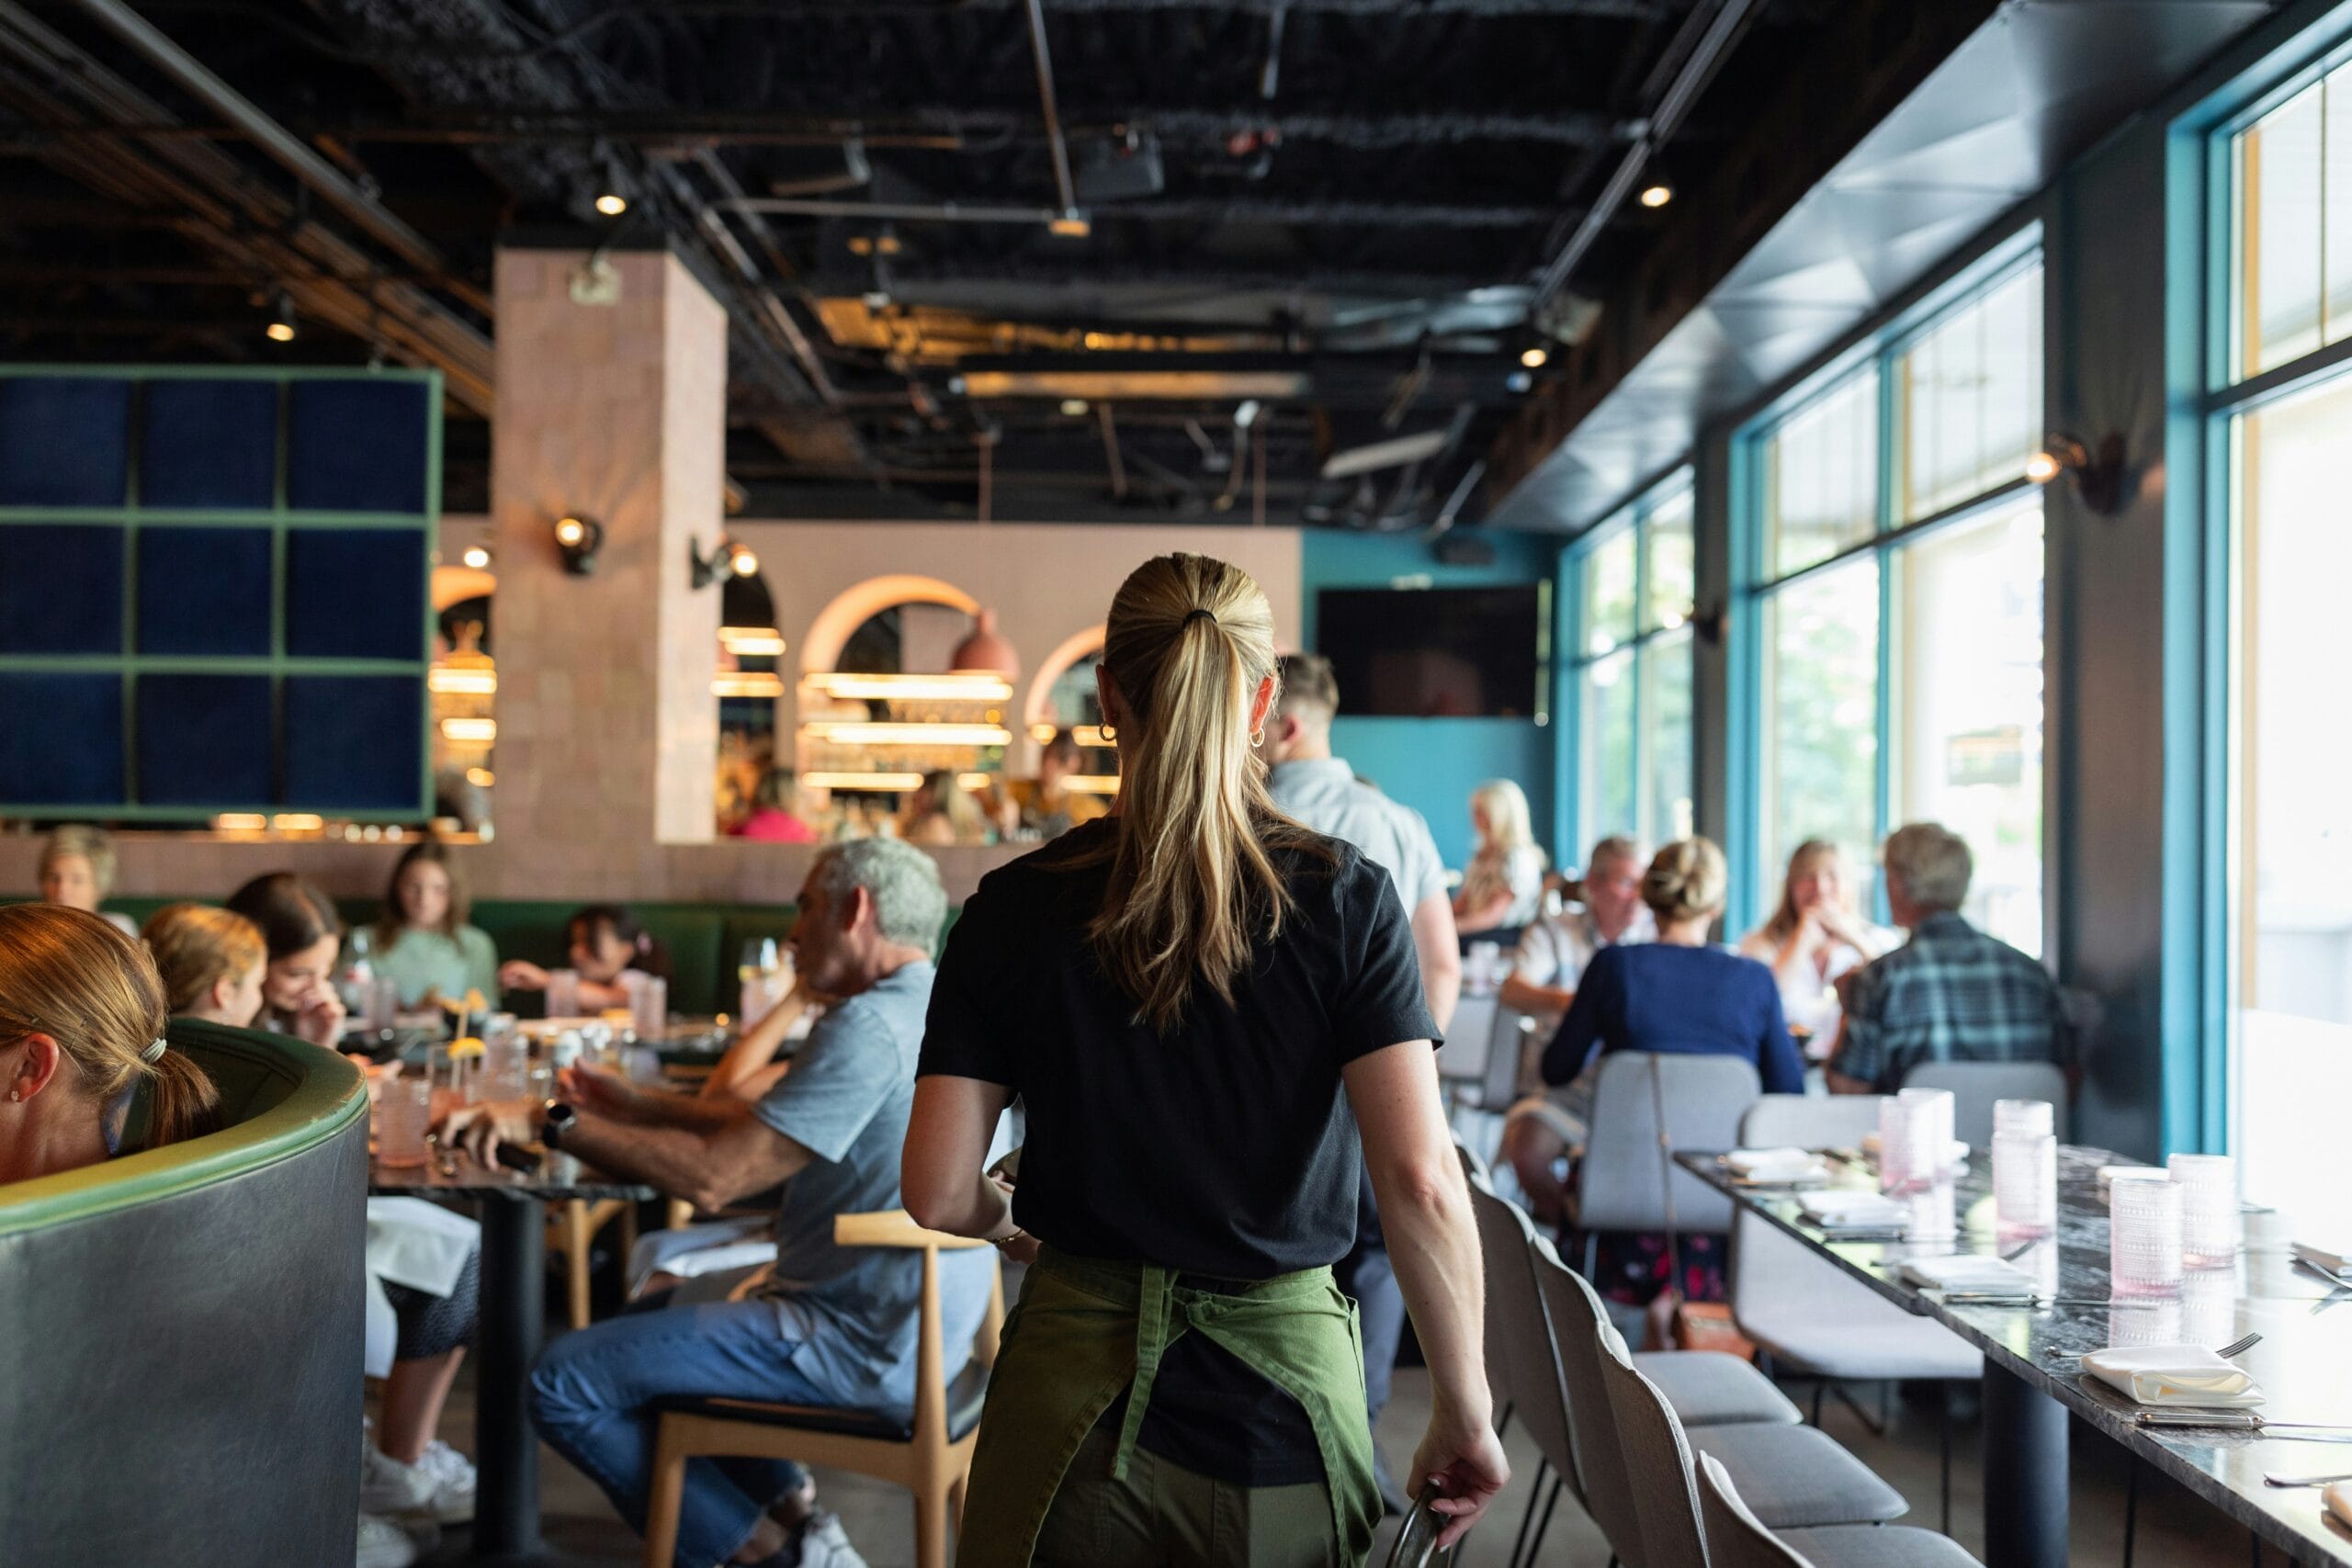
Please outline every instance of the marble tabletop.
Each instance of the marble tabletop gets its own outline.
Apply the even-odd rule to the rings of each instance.
[[[392,1167],[370,1160],[369,1190],[372,1195],[469,1196],[500,1193],[547,1201],[617,1199],[644,1200],[660,1196],[654,1188],[612,1176],[585,1165],[572,1156],[548,1150],[537,1171],[526,1172],[503,1167],[484,1168],[461,1149],[445,1151],[435,1147],[423,1165]]]
[[[1936,1241],[1832,1241],[1802,1217],[1798,1196],[1788,1189],[1744,1187],[1709,1153],[1677,1154],[1683,1167],[1908,1310],[1938,1319],[1991,1359],[2300,1562],[2352,1564],[2352,1531],[2325,1515],[2318,1488],[2283,1489],[2265,1484],[2265,1473],[2352,1475],[2352,1441],[2320,1441],[2252,1433],[2137,1427],[2130,1400],[2081,1372],[2075,1357],[2112,1346],[2189,1342],[2216,1348],[2255,1330],[2265,1339],[2237,1359],[2268,1396],[2260,1413],[2269,1420],[2352,1424],[2352,1292],[2293,1264],[2291,1224],[2274,1213],[2247,1213],[2245,1245],[2233,1268],[2191,1271],[2177,1299],[2109,1299],[2108,1212],[2096,1179],[2100,1166],[2134,1163],[2107,1151],[2064,1145],[2059,1152],[2059,1224],[2053,1235],[2031,1243],[1996,1228],[1987,1152],[1979,1149],[1950,1183],[1915,1201],[1951,1224],[1954,1234]],[[1946,1303],[1938,1292],[1903,1280],[1898,1269],[1907,1259],[1957,1253],[2008,1256],[2052,1301],[2032,1306]],[[1875,1190],[1875,1173],[1858,1155],[1833,1156],[1834,1185]]]

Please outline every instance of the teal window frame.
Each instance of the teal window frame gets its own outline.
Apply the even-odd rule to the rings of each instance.
[[[87,656],[0,655],[0,671],[119,672],[123,683],[124,803],[88,806],[13,803],[0,795],[0,818],[54,819],[82,814],[129,823],[191,824],[216,813],[201,808],[139,803],[135,683],[141,674],[245,674],[269,677],[276,724],[282,726],[285,679],[300,675],[413,675],[424,691],[435,621],[428,592],[417,659],[296,657],[285,649],[287,541],[293,529],[419,532],[424,550],[432,549],[441,511],[443,377],[436,369],[49,364],[0,365],[0,378],[103,379],[141,384],[175,380],[260,380],[279,386],[273,502],[266,508],[151,509],[140,506],[140,448],[135,437],[128,446],[128,503],[119,507],[0,506],[0,523],[116,527],[124,532],[124,652]],[[422,513],[303,510],[288,507],[287,388],[299,381],[401,380],[424,386],[427,407],[424,502]],[[156,656],[139,653],[133,635],[138,589],[138,537],[142,528],[263,527],[271,532],[271,651],[245,656]],[[416,807],[366,812],[369,821],[422,823],[433,815],[433,737],[423,734]],[[313,809],[306,802],[224,803],[217,812],[273,814]],[[420,724],[431,725],[429,697],[420,712]]]
[[[1900,522],[1897,453],[1903,436],[1897,370],[1904,355],[1928,333],[2025,272],[2047,268],[2041,223],[2031,220],[1999,240],[1961,271],[1875,329],[1734,430],[1729,440],[1729,548],[1735,607],[1727,636],[1729,809],[1724,835],[1732,884],[1725,919],[1727,932],[1753,929],[1780,887],[1781,867],[1764,864],[1763,779],[1770,738],[1762,732],[1765,608],[1774,595],[1867,557],[1876,558],[1878,599],[1872,798],[1872,841],[1882,840],[1893,826],[1895,636],[1891,561],[1902,550],[2032,495],[2040,487],[2022,475],[1910,522]],[[1769,570],[1765,450],[1781,427],[1872,370],[1877,376],[1874,510],[1871,535],[1798,569],[1775,575]],[[2041,856],[2044,911],[2053,905],[2052,820],[2044,806]],[[2046,960],[2055,925],[2044,918]],[[1873,918],[1886,919],[1883,891]],[[2044,356],[2050,351],[2044,307]]]
[[[1564,835],[1555,860],[1577,864],[1598,833],[1643,831],[1638,818],[1645,807],[1655,750],[1645,714],[1646,665],[1656,643],[1680,637],[1696,656],[1695,612],[1687,604],[1677,625],[1650,624],[1651,580],[1650,525],[1655,515],[1678,501],[1692,502],[1693,595],[1696,591],[1697,518],[1694,468],[1685,463],[1564,548],[1560,556],[1562,671],[1558,705],[1562,716],[1559,822]],[[1634,742],[1630,787],[1637,821],[1609,826],[1587,820],[1584,744],[1584,676],[1589,666],[1629,650]],[[1591,652],[1586,637],[1587,569],[1600,547],[1629,534],[1634,537],[1634,635],[1601,656]],[[1686,749],[1695,747],[1697,716],[1694,705]],[[1693,749],[1692,788],[1696,791],[1696,761]]]
[[[2235,701],[2240,655],[2239,523],[2233,435],[2238,416],[2352,374],[2352,337],[2250,376],[2238,375],[2239,205],[2234,144],[2237,134],[2332,72],[2352,64],[2352,7],[2335,7],[2170,122],[2166,148],[2166,464],[2165,604],[2165,794],[2162,1028],[2164,1151],[2230,1152],[2234,1139],[2234,1079],[2243,912],[2234,897],[2244,869],[2238,843],[2241,716]]]

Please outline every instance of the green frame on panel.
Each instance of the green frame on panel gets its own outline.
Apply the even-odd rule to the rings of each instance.
[[[266,675],[271,681],[273,750],[283,750],[284,681],[288,675],[414,675],[422,695],[437,620],[427,591],[417,659],[297,658],[285,652],[287,539],[291,530],[418,532],[428,553],[436,537],[442,501],[443,378],[438,370],[391,368],[0,364],[0,379],[83,379],[129,382],[135,391],[125,454],[128,504],[114,507],[0,506],[0,525],[88,525],[120,528],[124,537],[123,652],[110,655],[0,655],[0,671],[119,672],[123,684],[123,802],[15,804],[0,797],[0,818],[55,818],[84,813],[126,822],[185,822],[225,811],[271,814],[307,809],[304,803],[236,803],[208,808],[138,803],[136,678],[143,673]],[[422,385],[426,399],[424,509],[418,513],[325,511],[288,507],[288,385],[310,381],[398,381]],[[141,479],[138,386],[174,380],[256,381],[277,386],[272,502],[268,508],[143,509],[137,504]],[[266,526],[271,533],[270,652],[264,656],[148,656],[136,652],[139,535],[143,528]],[[417,803],[413,809],[368,811],[370,820],[422,823],[432,817],[432,737],[421,735]],[[429,698],[419,712],[420,725],[430,726]]]

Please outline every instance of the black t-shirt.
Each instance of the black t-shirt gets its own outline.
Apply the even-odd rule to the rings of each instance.
[[[936,973],[919,1072],[1000,1083],[1023,1099],[1028,1122],[1012,1212],[1024,1231],[1077,1256],[1152,1263],[1206,1280],[1255,1280],[1340,1260],[1355,1237],[1362,1147],[1339,1076],[1346,1062],[1401,1042],[1440,1038],[1425,1004],[1411,930],[1385,872],[1340,840],[1321,840],[1326,853],[1278,851],[1275,861],[1294,902],[1276,938],[1261,937],[1228,1003],[1199,987],[1178,1030],[1161,1037],[1100,969],[1086,931],[1106,893],[1113,818],[1091,823],[984,878],[952,931]],[[1165,1359],[1141,1440],[1155,1452],[1220,1479],[1258,1485],[1323,1478],[1303,1411],[1199,1335],[1185,1335]]]

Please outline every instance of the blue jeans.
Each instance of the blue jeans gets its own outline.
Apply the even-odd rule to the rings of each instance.
[[[562,1337],[546,1352],[533,1375],[533,1416],[546,1440],[602,1488],[633,1529],[644,1530],[659,1416],[646,1406],[661,1395],[722,1396],[756,1401],[814,1404],[839,1404],[839,1399],[793,1367],[801,1342],[784,1336],[775,1303],[760,1300],[671,1306],[655,1297],[616,1317]],[[680,1568],[709,1568],[730,1558],[748,1539],[768,1504],[802,1485],[807,1472],[791,1461],[699,1457],[687,1464],[675,1560]]]

